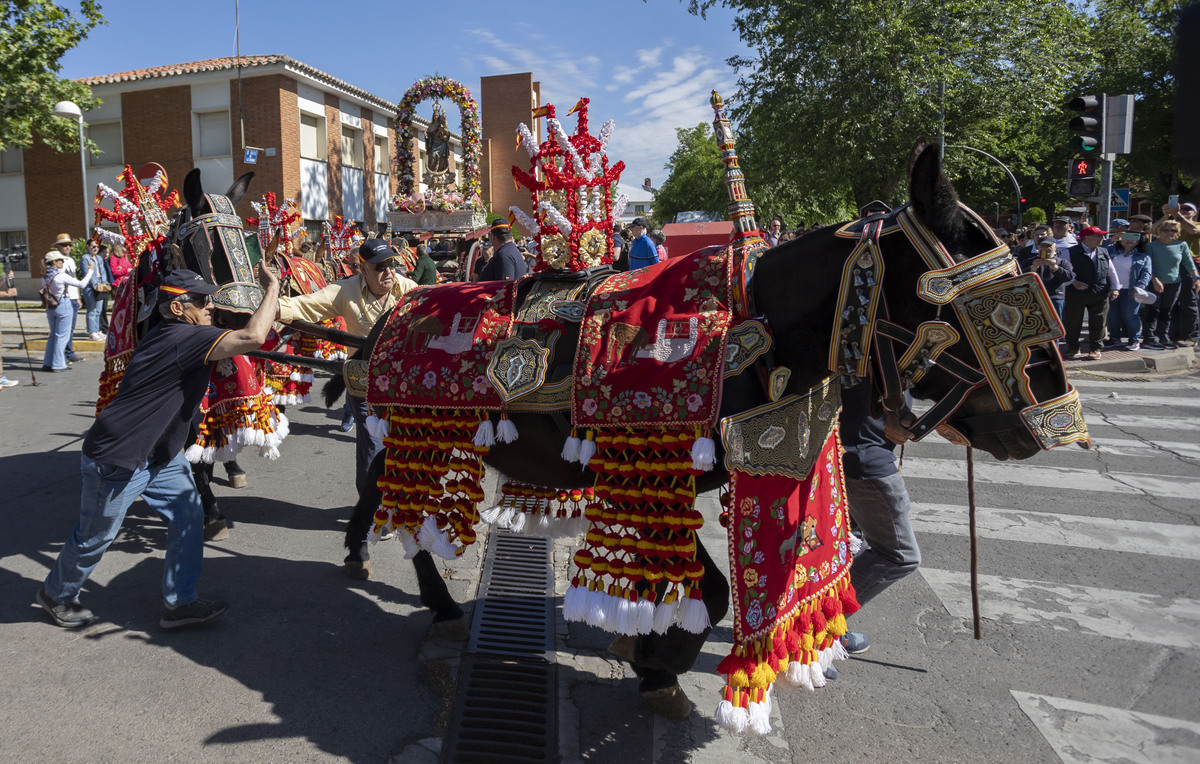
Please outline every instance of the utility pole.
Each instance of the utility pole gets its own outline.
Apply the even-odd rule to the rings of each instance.
[[[1006,173],[1015,189],[1017,203],[1016,207],[1017,213],[1017,218],[1015,224],[1015,228],[1020,228],[1023,224],[1023,213],[1021,201],[1022,197],[1018,182],[1007,166],[996,157],[987,152],[983,151],[979,149],[963,145],[950,145],[946,148],[957,148],[972,151],[984,155],[998,164]]]

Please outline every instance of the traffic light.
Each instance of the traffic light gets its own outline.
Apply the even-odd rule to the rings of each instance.
[[[1104,139],[1105,135],[1105,94],[1080,96],[1071,100],[1068,106],[1079,114],[1069,122],[1070,129],[1077,134],[1071,139],[1070,148],[1074,153],[1086,155],[1105,153]]]
[[[1096,195],[1096,166],[1099,160],[1093,157],[1082,157],[1069,160],[1068,169],[1068,196],[1079,199],[1086,199]]]

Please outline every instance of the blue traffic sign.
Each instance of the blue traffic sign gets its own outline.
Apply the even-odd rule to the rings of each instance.
[[[244,164],[257,164],[258,149],[254,148],[246,148],[244,156]]]
[[[1129,209],[1130,197],[1130,190],[1126,188],[1124,189],[1113,189],[1110,204],[1110,211],[1124,211]]]

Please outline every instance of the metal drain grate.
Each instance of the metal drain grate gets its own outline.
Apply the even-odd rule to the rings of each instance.
[[[552,547],[549,539],[495,531],[490,534],[466,653],[461,664],[454,710],[444,739],[443,752],[444,762],[532,762],[553,761],[557,758],[556,669],[554,662],[554,572],[551,561]]]

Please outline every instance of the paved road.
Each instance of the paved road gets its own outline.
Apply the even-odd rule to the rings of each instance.
[[[963,451],[937,439],[907,447],[904,465],[924,560],[921,570],[888,590],[851,620],[851,628],[868,633],[874,644],[868,653],[840,664],[841,677],[821,691],[777,691],[771,736],[738,740],[718,730],[711,718],[722,682],[710,674],[689,674],[686,685],[698,711],[688,723],[665,723],[636,713],[635,679],[627,678],[621,665],[601,658],[605,637],[572,624],[560,660],[611,679],[575,682],[565,717],[578,719],[578,731],[564,736],[564,752],[594,761],[613,761],[612,752],[652,751],[643,762],[945,761],[1200,762],[1200,506],[1200,377],[1147,381],[1078,380],[1096,447],[1092,452],[1069,446],[1014,465],[976,455],[984,638],[972,639]],[[704,668],[711,669],[730,647],[728,620],[705,651]],[[576,708],[600,695],[615,707],[602,714]]]
[[[935,440],[908,448],[905,467],[925,560],[921,571],[892,588],[852,620],[874,640],[870,653],[841,665],[841,678],[819,692],[777,693],[771,736],[736,739],[711,722],[722,680],[711,671],[729,647],[729,623],[720,624],[697,670],[684,679],[697,711],[687,723],[666,723],[646,713],[626,668],[603,652],[611,637],[582,625],[559,623],[560,750],[564,761],[694,762],[911,761],[1200,761],[1200,600],[1197,596],[1200,377],[1148,381],[1080,380],[1097,450],[1061,449],[1015,466],[978,458],[985,640],[971,639],[966,593],[967,550],[961,450]],[[26,385],[0,392],[0,524],[0,762],[195,761],[433,761],[452,695],[455,646],[434,639],[415,595],[415,578],[394,543],[376,548],[377,581],[351,585],[341,577],[339,530],[347,512],[352,440],[336,430],[337,416],[310,405],[288,410],[294,427],[279,463],[245,458],[249,489],[216,488],[235,525],[230,541],[207,546],[202,592],[234,602],[229,616],[207,628],[168,634],[156,628],[163,528],[138,504],[83,596],[100,620],[82,632],[51,627],[31,599],[77,513],[79,440],[90,420],[98,358],[31,388],[13,337],[6,333],[5,368]],[[478,554],[452,567],[454,594],[465,601],[474,593]],[[572,545],[555,545],[561,592]],[[709,522],[702,535],[712,550],[724,547],[720,526]]]

